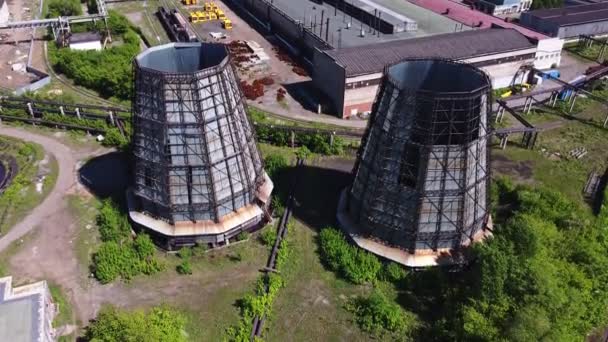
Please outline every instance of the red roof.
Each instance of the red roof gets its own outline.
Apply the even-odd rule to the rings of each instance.
[[[473,9],[463,4],[448,0],[407,0],[410,2],[431,11],[445,16],[451,19],[471,27],[488,28],[493,24],[505,28],[512,28],[518,31],[527,37],[540,40],[549,38],[548,36],[513,23],[505,22],[504,19],[496,17],[490,15]]]

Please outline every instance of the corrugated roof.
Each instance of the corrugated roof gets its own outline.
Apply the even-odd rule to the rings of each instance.
[[[82,32],[80,33],[73,33],[70,37],[70,43],[77,43],[88,42],[99,41],[101,40],[101,36],[99,33],[95,32]]]
[[[528,12],[528,15],[536,17],[542,20],[553,22],[561,26],[565,26],[585,23],[606,20],[608,20],[608,4],[607,2],[593,4],[572,6],[560,8],[539,10]]]
[[[325,53],[345,68],[347,77],[377,72],[381,72],[385,66],[399,61],[406,58],[438,57],[456,60],[504,52],[533,48],[535,45],[519,32],[513,29],[482,29],[417,38],[399,41],[387,42],[363,46],[326,51]]]

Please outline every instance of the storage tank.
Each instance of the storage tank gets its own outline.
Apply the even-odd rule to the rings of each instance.
[[[411,59],[386,67],[380,87],[360,149],[354,171],[354,183],[344,192],[339,205],[338,219],[340,224],[358,245],[375,253],[409,266],[424,266],[447,262],[459,248],[481,238],[487,233],[488,216],[489,156],[488,149],[491,81],[485,73],[470,65],[435,59]]]
[[[265,212],[273,185],[264,171],[251,124],[246,116],[244,100],[236,73],[231,65],[227,49],[221,44],[189,43],[174,43],[151,48],[140,54],[134,59],[134,82],[132,151],[134,160],[134,185],[128,196],[130,218],[135,225],[148,231],[167,249],[196,243],[223,244],[242,231],[252,229],[263,223],[266,216]]]

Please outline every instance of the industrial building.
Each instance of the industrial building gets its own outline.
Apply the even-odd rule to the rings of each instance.
[[[52,323],[57,313],[57,309],[54,303],[46,282],[42,281],[32,284],[15,287],[12,286],[12,276],[0,278],[0,341],[23,342],[51,342],[56,341],[55,332],[52,326]]]
[[[73,50],[94,50],[98,51],[102,50],[101,35],[97,32],[84,32],[80,33],[72,33],[69,38],[69,48]]]
[[[467,29],[457,22],[439,14],[434,13],[405,0],[401,1],[383,0],[327,0],[323,1],[311,0],[226,0],[227,4],[259,29],[275,36],[282,45],[293,54],[312,64],[314,49],[328,49],[358,46],[457,31]]]
[[[268,217],[267,208],[273,184],[264,171],[252,128],[247,118],[237,75],[231,64],[226,46],[219,44],[192,43],[174,43],[151,48],[137,56],[134,61],[133,135],[132,144],[134,163],[134,187],[128,193],[129,216],[134,225],[151,233],[155,240],[168,249],[199,243],[214,245],[229,243],[229,239],[243,231],[258,227]]]
[[[340,225],[360,247],[387,258],[411,267],[427,266],[450,262],[451,252],[481,239],[488,234],[489,214],[489,128],[491,83],[486,74],[474,66],[438,59],[409,59],[386,67],[371,117],[359,151],[354,170],[354,183],[341,196],[337,217]]]
[[[472,5],[477,9],[484,12],[494,16],[507,15],[511,14],[520,13],[529,10],[532,4],[533,0],[480,0],[476,1],[472,1]]]
[[[564,39],[571,39],[576,38],[581,35],[595,36],[608,34],[608,2],[601,3],[572,6],[560,8],[539,10],[531,11],[523,13],[520,18],[520,24],[553,37],[558,37]]]
[[[8,4],[6,0],[0,0],[0,24],[4,24],[8,22],[9,20],[10,15],[9,13]]]
[[[313,82],[328,98],[333,108],[329,110],[344,118],[354,115],[371,111],[373,102],[381,80],[384,66],[391,64],[406,58],[417,58],[430,57],[447,58],[464,62],[480,67],[489,74],[494,88],[506,87],[514,83],[521,83],[526,76],[520,73],[521,66],[534,64],[538,45],[514,29],[485,29],[481,30],[467,31],[377,44],[366,46],[322,51],[318,49],[314,59]],[[546,64],[550,59],[537,60]]]

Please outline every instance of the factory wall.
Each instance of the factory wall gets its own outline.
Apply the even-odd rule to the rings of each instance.
[[[530,28],[534,30],[548,35],[555,38],[558,34],[559,26],[549,21],[543,20],[533,15],[528,12],[523,12],[520,17],[520,25]]]
[[[526,78],[521,75],[515,79],[518,72],[523,65],[528,63],[528,61],[518,61],[514,62],[487,66],[479,68],[489,75],[494,89],[508,87],[515,83],[516,84],[522,83]]]
[[[334,60],[319,50],[315,50],[315,54],[313,59],[314,63],[312,77],[313,85],[327,96],[332,104],[333,105],[343,104],[345,95],[345,71],[343,67],[334,62]],[[343,108],[334,108],[329,111],[338,113],[341,117]]]
[[[318,51],[315,57],[315,62],[313,76],[313,84],[329,97],[334,106],[333,110],[339,117],[346,118],[350,116],[371,111],[377,92],[382,73],[376,73],[345,78],[344,73],[344,68],[336,63],[324,53]],[[536,47],[529,49],[472,58],[463,61],[477,66],[489,75],[493,88],[501,88],[524,82],[527,78],[527,72],[521,74],[520,70],[523,65],[529,65],[535,62]],[[559,45],[561,40],[557,39],[551,43]]]
[[[351,89],[347,86],[344,91],[343,107],[342,112],[338,111],[338,115],[343,118],[347,118],[358,113],[370,112],[378,90],[379,86],[376,81],[381,78],[381,74],[369,74],[371,75],[361,76],[346,79],[347,84],[354,82],[367,80],[372,81],[370,85]],[[493,88],[502,88],[510,86],[514,83],[518,84],[527,79],[527,73],[518,75],[518,72],[523,65],[531,62],[530,60],[512,62],[479,67],[490,76]],[[331,88],[323,91],[327,93],[327,90],[336,94],[339,90]]]
[[[557,67],[561,64],[561,53],[564,44],[564,40],[559,38],[551,38],[539,41],[535,57],[534,66],[538,69],[547,69]]]
[[[227,0],[230,2],[249,12],[260,23],[269,31],[275,34],[292,53],[305,58],[311,61],[313,58],[315,48],[324,49],[329,49],[332,47],[308,29],[303,27],[300,23],[292,18],[275,6],[266,0]]]
[[[597,35],[603,35],[608,33],[608,20],[605,21],[576,25],[560,27],[557,32],[557,36],[564,39],[577,37],[581,35],[588,35],[592,36]]]

